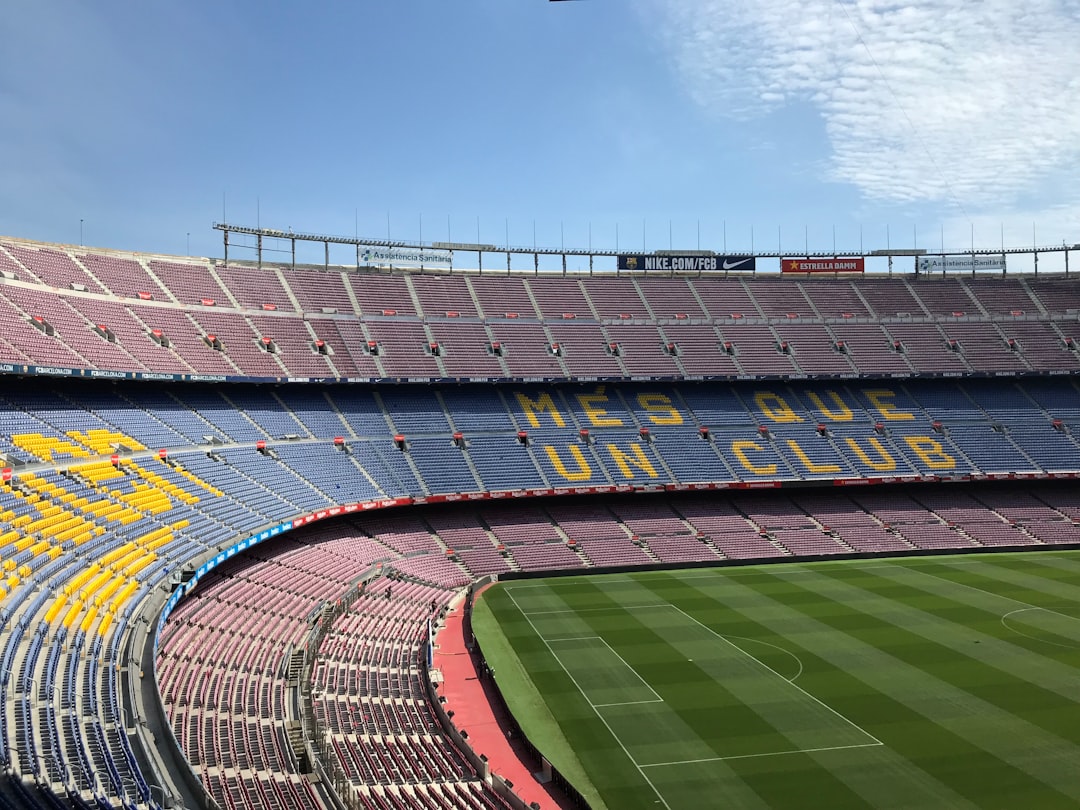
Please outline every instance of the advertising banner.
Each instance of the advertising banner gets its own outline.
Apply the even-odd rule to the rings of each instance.
[[[412,266],[430,265],[451,266],[451,252],[431,249],[424,249],[377,247],[363,247],[360,256],[363,263],[370,265]]]
[[[1004,254],[996,255],[930,255],[919,257],[916,261],[916,268],[918,272],[948,271],[954,272],[1001,271],[1006,270],[1006,258]]]
[[[781,260],[781,269],[783,273],[863,273],[865,269],[865,260],[862,256],[852,258],[832,258],[792,259],[786,258]]]
[[[755,271],[756,263],[755,257],[745,256],[689,255],[667,254],[663,255],[647,254],[620,254],[618,258],[618,270],[671,272],[675,271],[729,271],[736,270],[750,272]]]

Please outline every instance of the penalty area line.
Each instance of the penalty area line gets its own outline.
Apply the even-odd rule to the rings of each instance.
[[[736,760],[754,758],[800,754],[879,747],[885,744],[877,740],[877,742],[851,745],[822,747],[758,753],[728,756],[721,756],[697,759],[641,764],[640,768],[651,768]]]

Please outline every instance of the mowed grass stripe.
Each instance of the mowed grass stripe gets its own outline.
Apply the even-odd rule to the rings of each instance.
[[[520,662],[520,669],[528,675],[545,699],[562,736],[570,742],[572,750],[557,746],[541,750],[554,765],[562,769],[569,760],[575,760],[588,775],[592,787],[610,809],[628,806],[647,806],[655,809],[656,795],[652,785],[636,767],[600,717],[512,600],[508,590],[497,586],[486,591],[483,598],[497,620],[501,630]],[[531,711],[519,712],[516,692],[506,690],[500,672],[514,664],[497,660],[489,662],[509,704],[530,737],[535,733],[532,729],[546,720],[541,713]],[[541,728],[539,737],[551,739]],[[642,797],[648,797],[649,804],[641,804]]]
[[[861,616],[857,626],[843,616],[825,616],[822,620],[894,658],[897,673],[903,661],[914,681],[934,679],[915,700],[929,718],[980,747],[1001,761],[1001,768],[1013,771],[1010,786],[1022,775],[1036,780],[1074,803],[1080,802],[1080,783],[1075,776],[1080,749],[1073,740],[1079,728],[1075,714],[1068,723],[1060,723],[1061,713],[1042,713],[1037,709],[1063,705],[1062,695],[1049,695],[1028,682],[1011,676],[984,660],[979,668],[973,667],[967,649],[974,646],[978,632],[970,629],[986,619],[985,612],[921,593],[907,600],[908,610],[898,611],[899,601],[878,594],[867,574],[856,571],[831,571],[791,579],[798,587],[820,599],[856,608]],[[948,624],[933,614],[913,607],[930,599],[940,604],[936,614],[947,614]],[[971,673],[977,671],[982,681],[970,684]],[[876,626],[867,626],[862,618],[877,619]],[[939,641],[928,640],[925,633],[934,633]],[[853,584],[853,578],[862,578],[863,586]],[[890,581],[888,589],[895,589],[897,583]],[[1029,796],[1040,791],[1028,789]]]
[[[798,787],[806,783],[807,774],[825,768],[861,797],[858,802],[834,803],[833,807],[986,807],[989,793],[970,781],[953,784],[958,767],[962,774],[965,763],[977,761],[990,768],[999,764],[965,739],[933,724],[903,701],[877,690],[869,681],[891,674],[887,665],[869,659],[873,651],[783,603],[785,596],[801,603],[806,601],[798,588],[767,576],[760,568],[754,577],[695,579],[688,600],[699,606],[698,617],[718,629],[786,644],[804,663],[801,685],[880,737],[885,746],[771,759],[767,762],[744,760],[726,763],[758,792],[771,793],[774,807],[806,807],[808,794],[799,795]],[[661,579],[650,578],[648,584],[660,594],[677,600],[686,586],[675,573]],[[758,590],[771,590],[773,598],[762,598]],[[742,612],[730,608],[734,602],[743,605]]]
[[[665,704],[605,708],[602,714],[638,764],[706,759],[798,749],[753,708],[757,700],[746,701],[732,690],[740,680],[731,665],[732,652],[694,627],[668,605],[657,601],[654,607],[622,610],[601,583],[574,589],[573,599],[579,604],[589,605],[588,612],[577,614],[567,628],[567,614],[545,613],[530,616],[541,635],[556,637],[566,632],[578,632],[583,622],[591,633],[604,638],[663,699]],[[732,670],[728,679],[718,679],[716,671],[727,664]],[[600,601],[607,601],[608,610],[597,610]]]
[[[735,646],[724,642],[677,609],[655,598],[650,607],[642,607],[642,593],[624,583],[613,590],[603,578],[574,584],[568,599],[586,607],[578,617],[609,643],[664,699],[664,703],[601,708],[601,713],[671,808],[700,808],[702,794],[724,807],[774,807],[779,786],[765,780],[753,787],[738,776],[726,758],[797,759],[800,743],[813,748],[877,745],[877,741],[823,707]],[[858,797],[828,771],[812,767],[806,776],[816,796],[841,808],[858,802]],[[530,616],[542,633],[580,632],[578,621],[563,627],[567,614],[543,612]],[[621,611],[612,592],[637,606]],[[762,709],[785,727],[782,732],[759,713]],[[552,605],[551,593],[544,593],[534,604]],[[651,806],[639,797],[639,804],[625,806]]]
[[[570,621],[574,631],[603,637],[668,702],[662,673],[667,669],[675,684],[680,675],[658,659],[638,663],[631,659],[655,609],[633,606],[672,603],[777,670],[884,741],[885,746],[653,767],[649,777],[671,807],[805,807],[809,801],[840,807],[1073,807],[1080,803],[1075,787],[1060,778],[1061,751],[1073,758],[1080,726],[1076,702],[1061,694],[1060,679],[1080,673],[1071,649],[1061,649],[1011,633],[999,617],[1015,606],[1009,597],[1038,605],[1060,603],[1080,579],[1077,557],[1058,552],[1037,556],[963,558],[963,567],[943,561],[853,563],[793,564],[712,572],[690,571],[684,577],[666,572],[511,584],[521,597],[538,592],[544,597],[527,603],[536,610],[584,610]],[[656,807],[657,796],[623,791],[615,802],[603,791],[610,807]],[[998,595],[990,572],[1028,590]],[[958,574],[987,594],[941,580]],[[1037,590],[1038,574],[1045,567],[1051,598]],[[717,732],[702,725],[691,732],[702,740],[714,740]],[[679,714],[701,712],[691,693]],[[913,576],[914,570],[928,566],[935,576]],[[964,573],[970,566],[980,570],[973,580]],[[982,570],[984,559],[1003,570]],[[663,648],[649,642],[650,651],[659,656]],[[562,722],[571,741],[576,729]],[[635,782],[625,771],[617,782]],[[633,621],[621,625],[620,613]]]
[[[819,689],[814,675],[823,671],[808,662],[804,686],[870,729],[892,747],[906,734],[908,745],[900,744],[906,757],[982,807],[998,795],[1007,795],[1021,802],[1036,796],[1048,806],[1074,806],[1073,800],[1067,799],[1009,761],[1025,761],[1033,752],[1035,760],[1045,755],[1054,756],[1054,751],[1001,740],[1001,728],[981,721],[978,710],[966,706],[961,716],[976,727],[948,720],[947,727],[934,724],[957,706],[976,702],[971,696],[951,689],[913,663],[909,668],[888,652],[894,648],[900,650],[912,640],[895,624],[880,621],[856,609],[861,595],[849,594],[849,600],[839,603],[803,587],[813,569],[774,575],[764,567],[755,578],[739,577],[737,584],[723,579],[710,584],[694,581],[695,590],[720,593],[720,601],[746,604],[768,593],[770,599],[798,609],[798,616],[784,616],[783,607],[758,603],[756,612],[770,629],[786,633],[789,639],[802,641],[804,634],[817,637],[834,665]],[[885,710],[879,724],[864,722],[860,715],[846,710],[851,688],[838,689],[837,668],[873,683],[880,695],[871,698],[869,704]],[[969,769],[979,761],[990,774],[969,780],[957,779],[955,771]],[[826,570],[830,574],[872,577],[869,572],[835,568]],[[676,599],[682,586],[676,579],[671,597]],[[894,706],[886,707],[881,695],[894,697]],[[904,717],[906,708],[925,719]],[[884,590],[897,587],[888,581],[880,583]],[[1046,770],[1041,763],[1033,764],[1034,770]],[[1003,750],[1006,756],[996,756],[995,749]],[[896,613],[902,623],[903,609]],[[999,739],[985,741],[988,734]]]

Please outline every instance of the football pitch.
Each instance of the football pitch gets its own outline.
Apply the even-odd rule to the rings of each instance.
[[[1080,806],[1080,553],[1040,553],[806,563],[507,581],[483,591],[474,610],[473,627],[507,702],[530,739],[597,808],[903,808],[1075,808]]]

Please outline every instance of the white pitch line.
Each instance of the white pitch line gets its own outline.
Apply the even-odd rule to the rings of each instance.
[[[857,724],[792,681],[786,678],[769,666],[744,650],[726,637],[709,627],[677,606],[671,604],[672,608],[680,613],[685,617],[754,661],[777,677],[784,681],[822,707],[859,731],[877,744],[883,744],[880,740]]]
[[[574,641],[595,640],[603,640],[598,636],[592,636],[570,637],[553,637],[545,640],[552,642]]]
[[[1001,594],[997,593],[965,583],[955,581],[927,571],[914,569],[917,573],[929,576],[952,585],[956,585],[971,589],[987,595],[995,597],[1000,599],[1004,599],[1023,606],[1028,609],[1033,609],[1040,610],[1057,615],[1061,617],[1076,621],[1080,621],[1078,617],[1063,613],[1052,609],[1039,606]],[[1005,581],[1004,584],[1012,584]]]
[[[600,639],[617,658],[628,668],[655,697],[657,701],[647,701],[650,702],[663,702],[662,698],[640,674],[604,639],[601,636]]]
[[[1000,618],[1000,622],[1005,629],[1011,632],[1038,642],[1048,644],[1067,649],[1078,649],[1078,645],[1072,644],[1064,644],[1037,637],[1012,626],[1006,621],[1010,616],[1021,613],[1037,610],[1041,611],[1046,609],[1040,608],[1029,607],[1013,610],[1005,614]]]
[[[530,616],[575,613],[610,612],[615,611],[640,609],[660,607],[668,607],[667,603],[651,603],[639,605],[624,605],[592,608],[572,609],[545,610],[537,611],[520,611],[526,616]]]
[[[593,704],[594,708],[602,708],[622,706],[664,703],[663,699],[658,697],[657,699],[647,700],[631,701],[597,704]]]
[[[734,760],[785,755],[854,749],[883,746],[883,742],[877,742],[851,745],[800,749],[729,756],[722,756],[698,759],[644,764],[641,768],[649,768]]]
[[[536,634],[544,643],[550,652],[593,710],[596,715],[603,723],[629,760],[633,764],[667,810],[671,810],[671,806],[647,775],[640,764],[636,761],[620,738],[616,734],[602,714],[592,703],[585,692],[552,648],[550,644],[538,630],[530,617],[522,611],[512,593],[507,592],[517,609],[521,612]]]

